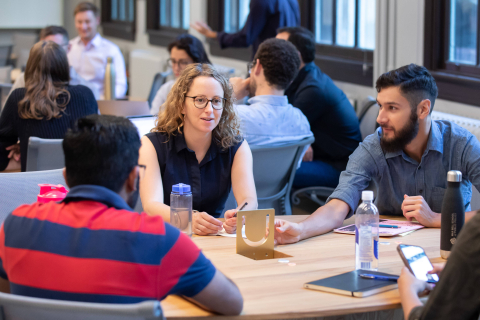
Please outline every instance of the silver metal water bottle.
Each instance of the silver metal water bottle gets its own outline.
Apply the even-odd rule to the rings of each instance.
[[[440,251],[442,259],[448,259],[451,250],[457,238],[459,233],[463,226],[465,218],[465,208],[462,194],[460,188],[460,184],[462,180],[462,172],[454,170],[447,173],[447,189],[444,196],[441,213],[441,236]]]
[[[107,57],[107,64],[105,69],[104,84],[104,99],[107,100],[115,100],[116,96],[115,95],[116,75],[112,57]]]

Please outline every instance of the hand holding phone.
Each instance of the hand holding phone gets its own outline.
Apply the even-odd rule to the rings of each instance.
[[[399,254],[406,266],[417,279],[425,281],[431,283],[435,283],[439,281],[438,275],[427,273],[433,269],[435,269],[426,255],[424,249],[418,246],[400,244],[396,247]]]

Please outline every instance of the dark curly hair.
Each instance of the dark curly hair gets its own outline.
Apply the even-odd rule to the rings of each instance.
[[[292,43],[297,49],[300,53],[303,61],[306,64],[312,62],[315,58],[315,37],[313,33],[309,30],[303,27],[285,27],[277,29],[277,34],[285,32],[289,34],[288,41]]]
[[[286,89],[295,78],[298,72],[301,62],[296,49],[294,45],[287,41],[279,39],[274,38],[268,39],[261,43],[254,57],[254,63],[259,60],[264,70],[264,74],[267,82],[271,85],[278,87],[280,89]]]
[[[197,38],[189,34],[184,34],[177,36],[175,40],[169,44],[168,48],[169,54],[174,47],[178,49],[186,51],[186,52],[195,63],[206,63],[211,64],[206,52],[201,41]]]
[[[434,78],[425,67],[414,64],[410,64],[382,74],[376,81],[376,89],[379,93],[382,89],[392,87],[399,87],[401,93],[410,103],[412,110],[415,110],[418,105],[422,100],[429,99],[431,102],[431,107],[430,114],[433,110],[434,104],[438,94],[438,89]]]

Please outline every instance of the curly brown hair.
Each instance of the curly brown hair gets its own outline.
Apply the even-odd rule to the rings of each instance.
[[[223,89],[225,99],[222,114],[218,124],[213,131],[213,141],[223,148],[226,149],[241,141],[240,122],[233,105],[234,99],[233,94],[233,90],[228,80],[211,65],[198,63],[188,65],[181,75],[176,81],[167,97],[163,110],[159,113],[154,127],[150,132],[159,132],[166,133],[169,137],[181,131],[184,124],[184,114],[182,114],[186,95],[190,88],[195,78],[201,76],[212,77],[220,83]]]

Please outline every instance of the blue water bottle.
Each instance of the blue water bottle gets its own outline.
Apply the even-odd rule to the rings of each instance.
[[[192,233],[192,196],[191,189],[190,185],[180,183],[172,186],[172,191],[170,197],[170,223],[181,231],[186,234],[190,237]]]

